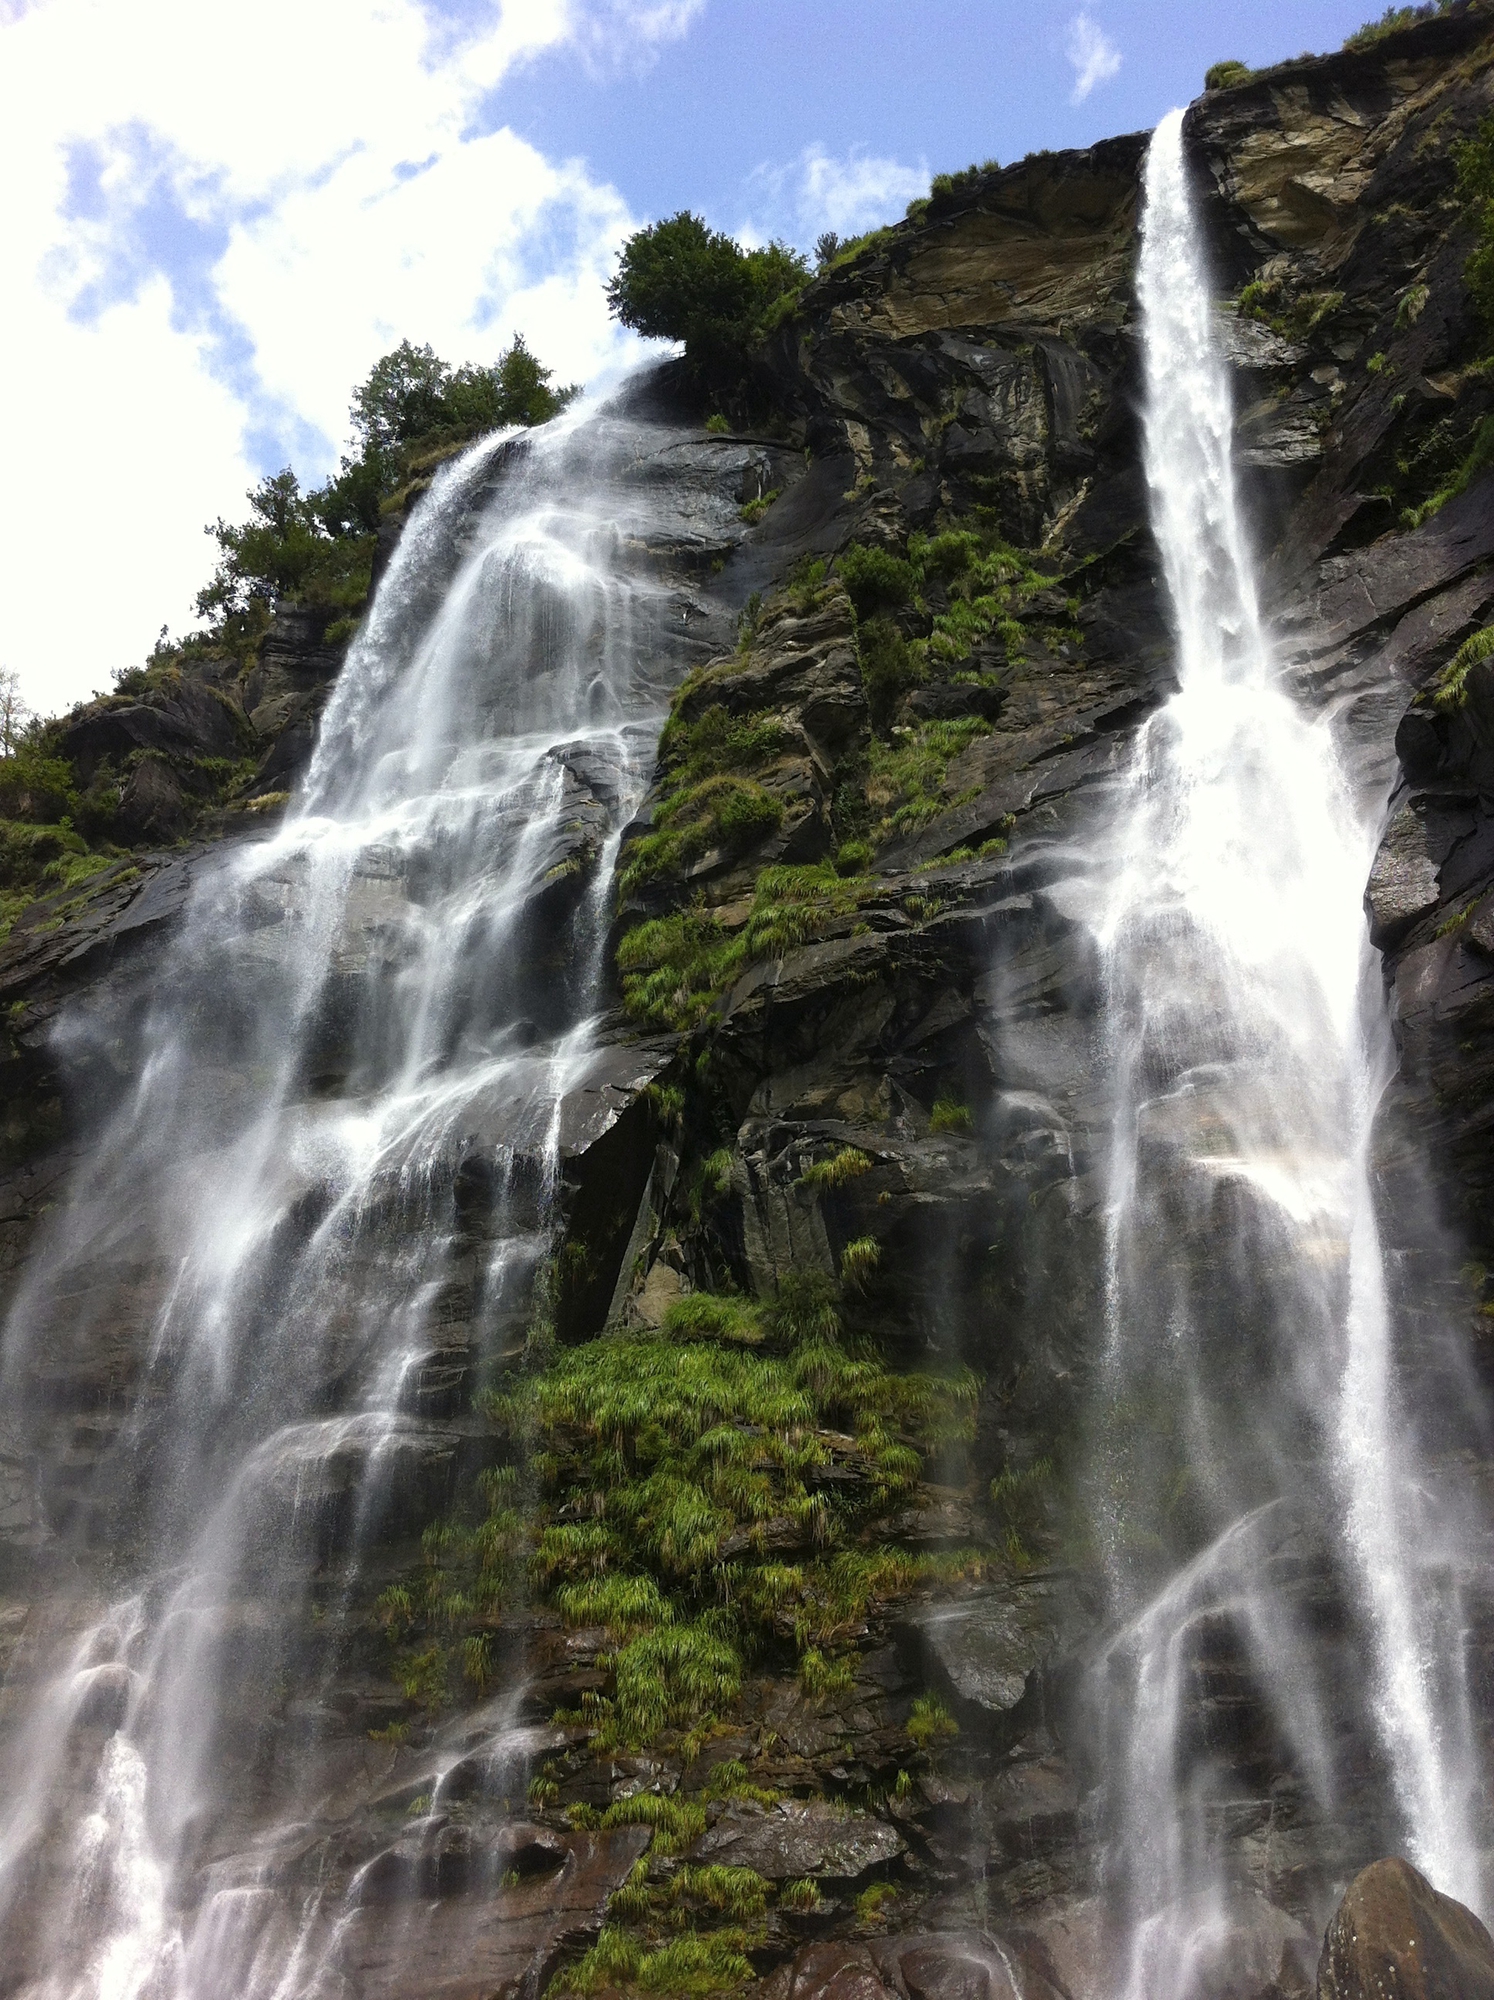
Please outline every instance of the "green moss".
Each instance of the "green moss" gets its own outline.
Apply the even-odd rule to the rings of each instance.
[[[724,415],[718,412],[713,414],[706,419],[705,428],[710,434],[729,434],[731,430],[730,422]]]
[[[709,911],[695,908],[636,925],[622,940],[616,953],[626,1007],[636,1018],[675,1028],[697,1026],[752,963],[779,957],[809,941],[881,889],[876,880],[841,877],[831,865],[770,866],[759,873],[747,921],[729,933]]]
[[[1209,91],[1232,88],[1253,80],[1255,72],[1244,63],[1233,60],[1225,60],[1212,65],[1205,73],[1205,89]]]

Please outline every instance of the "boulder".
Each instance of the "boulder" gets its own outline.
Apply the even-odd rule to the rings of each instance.
[[[770,1810],[742,1802],[729,1806],[719,1821],[694,1844],[692,1859],[750,1869],[771,1880],[778,1881],[814,1876],[850,1881],[904,1853],[905,1842],[893,1825],[861,1813],[850,1812],[828,1802],[786,1800]]]
[[[1391,1857],[1373,1862],[1353,1880],[1327,1930],[1318,1969],[1317,2000],[1431,2000],[1494,2000],[1494,1938],[1470,1909],[1438,1891],[1403,1858]]]

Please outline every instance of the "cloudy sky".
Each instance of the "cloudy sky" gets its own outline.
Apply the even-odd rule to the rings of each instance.
[[[0,253],[5,271],[7,470],[0,484],[0,665],[18,669],[32,704],[47,712],[109,685],[111,672],[141,659],[163,622],[180,632],[212,561],[203,523],[242,514],[245,488],[288,462],[313,481],[337,463],[352,385],[400,338],[428,341],[449,360],[491,359],[517,329],[562,378],[597,382],[642,351],[608,322],[601,287],[627,230],[687,205],[744,237],[782,236],[807,247],[823,228],[848,234],[896,216],[936,171],[1144,127],[1198,91],[1205,66],[1225,56],[1256,63],[1335,45],[1372,9],[1363,0],[1089,0],[446,0],[0,0]]]

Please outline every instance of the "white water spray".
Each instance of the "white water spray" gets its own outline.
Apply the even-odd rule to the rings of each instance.
[[[1410,1424],[1399,1424],[1391,1326],[1369,1177],[1369,1145],[1389,1040],[1361,906],[1384,800],[1354,797],[1329,716],[1311,714],[1286,691],[1263,626],[1231,462],[1232,404],[1188,183],[1180,112],[1160,124],[1148,153],[1139,283],[1146,366],[1145,463],[1177,640],[1178,692],[1143,728],[1120,814],[1122,852],[1102,930],[1116,1104],[1106,1241],[1107,1356],[1094,1497],[1120,1624],[1108,1655],[1114,1877],[1124,1890],[1132,1943],[1126,1990],[1133,2000],[1193,1992],[1246,1884],[1230,1878],[1221,1835],[1233,1794],[1225,1763],[1207,1754],[1187,1710],[1211,1672],[1245,1673],[1289,1756],[1304,1809],[1331,1816],[1344,1796],[1329,1720],[1358,1705],[1355,1725],[1381,1749],[1389,1794],[1383,1833],[1446,1891],[1477,1904],[1479,1871],[1462,1803],[1473,1765],[1457,1734],[1459,1660],[1445,1649],[1412,1514],[1420,1486]],[[1369,1659],[1327,1659],[1287,1581],[1306,1560],[1329,1582],[1363,1635]]]
[[[361,1564],[395,1521],[429,1515],[454,1446],[432,1415],[468,1406],[481,1368],[522,1332],[568,1131],[632,1057],[607,1070],[595,1022],[614,856],[646,783],[669,693],[706,644],[690,635],[710,615],[671,561],[692,543],[735,538],[742,451],[600,412],[478,447],[441,475],[405,535],[329,702],[307,781],[278,833],[227,852],[203,880],[150,995],[131,1091],[108,1126],[30,1274],[5,1336],[12,1405],[39,1355],[76,1352],[122,1325],[141,1358],[126,1385],[126,1415],[73,1505],[79,1575],[104,1575],[53,1652],[0,1793],[0,1984],[33,2000],[291,2000],[373,1988],[342,1954],[368,1927],[336,1882],[390,1841],[377,1809],[361,1830],[346,1817],[376,1751],[356,1716],[358,1619],[370,1620]],[[450,1772],[522,1797],[510,1686],[506,1702],[429,1748],[426,1793],[439,1801]],[[393,1976],[430,1913],[413,1902],[389,1911]],[[113,1604],[97,1541],[116,1536],[136,1573]],[[308,1837],[333,1858],[304,1876]]]

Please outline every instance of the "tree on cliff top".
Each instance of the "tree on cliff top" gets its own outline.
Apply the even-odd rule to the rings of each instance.
[[[552,387],[552,374],[517,335],[495,364],[452,367],[427,346],[405,341],[378,360],[353,397],[349,421],[359,448],[324,485],[304,493],[293,470],[285,468],[248,493],[250,516],[238,525],[219,520],[207,530],[220,548],[216,570],[197,598],[198,615],[225,621],[247,616],[255,603],[300,600],[352,616],[367,596],[374,543],[385,502],[407,485],[422,458],[433,458],[497,428],[538,425],[560,412],[579,392],[578,386]]]
[[[606,295],[613,317],[644,335],[683,341],[687,363],[696,375],[723,389],[736,386],[751,344],[771,325],[775,307],[795,295],[810,275],[808,263],[789,247],[777,242],[746,251],[732,237],[710,230],[702,218],[683,210],[634,234],[624,246]]]

